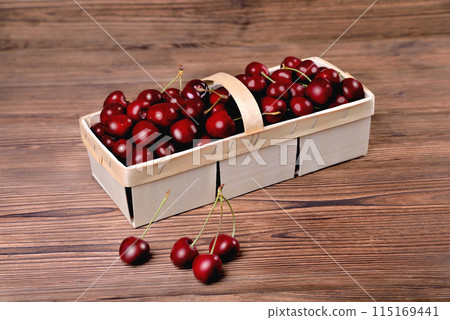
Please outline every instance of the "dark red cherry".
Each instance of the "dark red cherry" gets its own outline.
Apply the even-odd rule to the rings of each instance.
[[[283,84],[288,86],[292,84],[292,72],[289,70],[280,69],[275,71],[270,75],[270,76],[272,80],[273,80],[277,83]]]
[[[225,104],[221,103],[217,103],[211,110],[211,114],[216,113],[220,111],[227,111],[227,108]]]
[[[139,122],[133,127],[132,134],[133,139],[136,145],[139,147],[149,146],[159,135],[159,131],[157,127],[151,122],[147,120],[143,120]]]
[[[262,76],[256,75],[253,76],[251,76],[246,83],[244,83],[249,90],[253,93],[259,93],[266,89],[266,83],[265,79]]]
[[[103,124],[101,123],[95,123],[91,128],[91,129],[94,133],[99,139],[103,137],[105,135],[106,131]]]
[[[176,267],[181,268],[190,268],[194,260],[199,254],[197,248],[194,246],[192,247],[193,240],[187,237],[183,237],[178,240],[174,244],[171,251],[170,258],[172,262]]]
[[[281,67],[285,66],[291,68],[297,69],[298,65],[301,63],[301,59],[292,56],[288,56],[282,61],[281,66]]]
[[[127,106],[127,102],[125,97],[122,91],[114,91],[108,95],[103,104],[103,107],[105,107],[113,103],[117,103],[125,107]]]
[[[196,257],[193,262],[192,267],[195,277],[200,281],[204,283],[211,283],[215,281],[219,280],[222,274],[222,263],[218,255],[212,254],[201,254]]]
[[[131,162],[130,164],[130,158],[129,160],[127,156],[127,165],[133,165],[146,162],[154,159],[154,155],[150,148],[144,147],[134,147],[132,151]]]
[[[223,87],[219,87],[219,88],[214,90],[214,92],[211,92],[210,96],[209,97],[209,102],[211,106],[215,104],[219,99],[221,104],[222,103],[226,104],[229,100],[229,94],[228,90]]]
[[[202,146],[212,142],[213,141],[211,137],[209,135],[205,134],[204,135],[200,137],[201,138],[195,140],[196,143],[195,146],[196,147]]]
[[[173,97],[177,96],[181,96],[181,92],[179,89],[175,88],[167,88],[162,94],[163,100],[170,103],[170,101]]]
[[[208,135],[214,138],[225,138],[230,136],[234,134],[236,129],[235,124],[226,111],[220,111],[222,112],[217,112],[210,115],[210,116],[206,121],[205,127]]]
[[[124,114],[126,114],[126,108],[124,107],[120,104],[116,103],[113,103],[103,108],[100,114],[100,122],[104,124],[105,124],[109,117],[113,115]]]
[[[305,95],[306,89],[301,83],[293,83],[293,84],[289,86],[289,92],[291,97],[301,97]]]
[[[275,123],[280,121],[283,117],[286,112],[286,105],[284,101],[282,100],[266,96],[261,100],[260,105],[261,111],[263,115],[264,118],[270,123]],[[280,113],[275,115],[271,114],[267,114],[270,113]]]
[[[112,150],[116,141],[116,140],[109,135],[107,134],[106,134],[102,136],[101,141],[109,150]]]
[[[198,130],[196,126],[192,120],[188,119],[183,119],[174,123],[170,128],[170,133],[173,139],[177,142],[184,144],[192,142],[195,137],[196,133],[197,135]]]
[[[152,105],[161,102],[163,99],[162,94],[157,90],[153,89],[149,89],[143,91],[138,95],[137,100],[144,100],[151,104]]]
[[[313,61],[309,60],[303,60],[298,66],[296,69],[307,75],[310,79],[313,79],[315,75],[316,75],[318,71],[318,67],[317,66]],[[300,82],[309,82],[304,75],[300,74],[301,73],[296,73],[298,77]]]
[[[143,100],[138,98],[138,99],[134,101],[129,104],[126,110],[127,115],[134,121],[136,122],[142,120],[146,118],[148,108],[150,107],[150,103],[146,100]]]
[[[105,124],[105,129],[107,133],[114,137],[118,138],[123,137],[129,132],[133,125],[133,122],[131,118],[124,114],[120,114],[116,115],[113,115],[108,118]]]
[[[164,142],[157,145],[154,151],[158,158],[161,158],[175,153],[175,148],[173,144],[167,141],[168,142]]]
[[[219,234],[212,253],[218,255],[223,262],[231,261],[235,257],[239,254],[240,248],[239,242],[234,238],[228,235],[224,234]],[[214,237],[211,241],[209,245],[210,252],[215,242],[216,237]]]
[[[348,99],[348,101],[354,101],[360,99],[364,97],[364,90],[362,84],[357,80],[353,78],[347,78],[343,80],[341,84],[342,88],[342,95]]]
[[[301,97],[295,97],[290,100],[290,108],[295,117],[299,117],[305,115],[307,115],[313,113],[313,103],[309,100],[307,98]]]
[[[321,78],[328,80],[334,87],[340,83],[340,79],[339,74],[336,70],[332,69],[327,69],[319,72],[318,72],[314,79]]]
[[[288,100],[290,98],[289,93],[288,86],[285,85],[280,83],[271,83],[266,89],[266,96],[269,96],[278,99]]]
[[[129,152],[132,152],[132,150],[130,149],[132,145],[131,143],[127,143],[127,140],[125,139],[118,139],[114,144],[112,150],[113,154],[117,156],[120,159],[124,160],[126,159]]]
[[[247,86],[247,83],[250,78],[250,76],[245,74],[241,74],[234,76],[244,84]]]
[[[177,111],[181,111],[182,106],[187,100],[180,95],[173,95],[171,99],[169,99],[164,101],[173,105]]]
[[[262,74],[260,73],[265,73],[268,77],[269,75],[269,71],[267,67],[261,63],[257,62],[250,62],[252,63],[248,64],[245,70],[246,75],[259,76]]]
[[[332,94],[333,90],[332,89],[331,83],[329,81],[322,78],[317,78],[319,79],[314,79],[308,86],[306,90],[306,96],[313,102],[322,105],[326,103]]]
[[[196,98],[188,100],[182,105],[181,113],[187,118],[192,118],[198,120],[202,118],[203,116],[204,105],[203,101],[199,98]]]
[[[120,259],[127,264],[132,265],[137,265],[145,263],[150,257],[150,248],[149,244],[145,241],[139,238],[133,237],[132,236],[124,239],[121,244],[119,250]]]
[[[178,117],[178,113],[175,105],[168,103],[159,103],[150,107],[147,112],[147,119],[159,128],[164,129],[168,129],[175,122]]]
[[[328,107],[328,108],[332,108],[343,104],[348,103],[348,99],[342,95],[337,94],[333,99],[332,99]]]
[[[209,92],[206,90],[210,90],[209,89],[205,82],[202,81],[198,79],[193,79],[188,82],[184,88],[181,93],[181,96],[189,100],[189,99],[200,98],[204,100],[209,97]]]

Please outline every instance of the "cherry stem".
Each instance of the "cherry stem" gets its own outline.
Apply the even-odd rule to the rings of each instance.
[[[180,91],[182,91],[182,77],[183,71],[184,69],[182,65],[180,65],[178,66],[179,70],[179,77]]]
[[[211,255],[214,251],[216,244],[219,233],[220,235],[221,224],[222,226],[223,210],[223,200],[224,198],[222,194],[220,197],[220,217],[219,224],[216,236],[214,240],[213,246],[212,247],[210,251],[210,253]]]
[[[221,98],[220,98],[216,101],[215,101],[213,105],[205,111],[204,112],[205,115],[208,113],[220,102]]]
[[[179,65],[178,68],[179,70],[177,76],[170,81],[160,92],[160,93],[164,93],[170,86],[173,82],[179,78],[180,78],[180,92],[181,90],[181,83],[182,85],[181,78],[183,73],[183,69],[184,70],[182,65]]]
[[[150,227],[153,223],[161,209],[164,204],[168,198],[170,193],[170,191],[169,189],[166,193],[166,195],[156,212],[154,216],[153,216],[146,229],[141,237],[141,239],[145,239],[144,238],[148,231]]]
[[[235,215],[232,207],[228,200],[223,196],[222,197],[224,201],[225,199],[225,201],[228,205],[232,214],[233,222],[233,226],[232,237],[234,237],[235,233],[236,226]]]
[[[199,239],[205,228],[214,209],[219,199],[222,195],[222,189],[224,185],[222,184],[218,189],[216,198],[214,203],[203,225],[198,235],[191,245],[190,245],[192,249],[194,247],[196,243]]]
[[[275,111],[277,112],[264,113],[261,115],[278,115],[282,113],[279,111]]]
[[[261,76],[265,78],[273,83],[277,82],[272,79],[267,75],[263,72],[261,72]]]
[[[238,120],[242,120],[242,117],[239,117],[231,120],[234,122]]]
[[[296,72],[301,74],[302,75],[310,82],[312,81],[306,74],[297,69],[292,68],[288,67],[287,67],[283,65],[283,69],[284,69]]]

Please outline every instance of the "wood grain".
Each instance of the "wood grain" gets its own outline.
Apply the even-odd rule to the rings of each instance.
[[[368,156],[272,186],[266,189],[292,217],[378,301],[450,301],[450,120],[449,116],[450,86],[450,13],[448,0],[380,1],[324,55],[324,58],[363,81],[376,95],[376,110],[373,118]],[[133,230],[117,208],[91,176],[87,155],[79,136],[78,117],[99,110],[105,96],[112,90],[120,89],[133,99],[141,90],[157,86],[72,1],[0,1],[0,245],[0,301],[75,301],[117,258],[118,245],[125,236],[141,234],[142,230]],[[270,66],[278,64],[285,55],[319,56],[373,1],[200,1],[118,1],[94,0],[80,2],[154,78],[164,84],[175,75],[178,63],[184,64],[186,78],[200,78],[221,71],[233,74],[241,73],[248,62],[258,60]],[[82,297],[83,301],[370,301],[369,297],[263,191],[259,190],[231,200],[238,217],[237,235],[242,245],[242,257],[225,265],[226,276],[218,283],[208,286],[198,283],[189,271],[175,269],[170,263],[169,250],[179,236],[195,236],[209,208],[202,208],[156,223],[148,237],[154,254],[151,262],[133,269],[118,262]],[[211,225],[198,246],[204,251],[215,230]]]

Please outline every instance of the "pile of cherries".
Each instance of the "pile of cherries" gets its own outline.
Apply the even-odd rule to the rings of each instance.
[[[115,156],[126,165],[132,165],[163,157],[194,147],[206,144],[215,139],[225,138],[243,131],[242,121],[239,110],[234,100],[224,86],[211,91],[206,83],[198,79],[190,80],[183,88],[182,83],[183,70],[181,65],[178,74],[163,90],[149,89],[142,91],[134,101],[127,100],[122,91],[114,91],[105,99],[100,116],[100,122],[94,124],[91,128],[94,133]],[[319,67],[311,60],[301,60],[295,57],[289,56],[282,61],[280,69],[270,73],[266,66],[258,62],[253,62],[247,65],[245,73],[236,76],[249,90],[257,100],[266,125],[302,116],[363,98],[364,92],[362,84],[354,78],[341,79],[340,75],[336,70],[324,67]],[[180,89],[170,87],[176,79],[180,79]]]

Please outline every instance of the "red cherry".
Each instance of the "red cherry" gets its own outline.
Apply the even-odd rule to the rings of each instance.
[[[319,79],[314,79],[308,86],[306,90],[306,96],[315,103],[322,105],[326,103],[332,94],[333,90],[332,89],[331,83],[327,80],[322,78],[317,78]]]
[[[196,140],[198,142],[195,145],[195,147],[197,147],[205,145],[212,142],[212,138],[209,135],[205,134],[203,136]]]
[[[221,277],[222,273],[222,263],[218,255],[212,254],[203,254],[197,256],[194,260],[192,266],[193,271],[196,278],[200,281],[204,283],[210,283],[216,281]]]
[[[212,253],[218,255],[223,262],[231,261],[235,257],[239,254],[240,246],[238,241],[234,238],[228,235],[224,234],[219,234]],[[214,237],[211,241],[209,245],[210,252],[214,244],[216,237]]]
[[[230,136],[234,134],[236,129],[235,125],[233,121],[226,111],[220,111],[222,112],[217,112],[213,114],[208,118],[205,125],[208,135],[215,138],[225,138]]]
[[[163,98],[165,102],[169,102],[170,103],[171,98],[177,96],[181,96],[181,92],[179,89],[173,88],[167,88],[162,94]]]
[[[250,62],[252,63],[248,64],[245,70],[245,73],[248,75],[256,76],[260,76],[262,72],[269,76],[269,71],[267,67],[261,63],[257,62]]]
[[[117,115],[113,115],[108,118],[105,124],[105,128],[107,133],[114,137],[118,138],[123,137],[129,132],[133,124],[133,122],[131,118],[124,114],[121,114]]]
[[[185,99],[180,95],[173,95],[171,99],[165,100],[168,103],[172,104],[174,108],[178,111],[182,110],[181,107],[187,100]]]
[[[143,91],[138,95],[137,100],[144,100],[148,102],[152,105],[161,102],[163,99],[162,94],[157,90],[153,89],[149,89]]]
[[[282,61],[281,66],[282,68],[283,66],[283,65],[290,68],[298,69],[298,65],[301,63],[301,59],[292,56],[288,56]]]
[[[310,79],[314,78],[318,71],[319,70],[317,66],[313,61],[309,60],[303,60],[298,66],[296,69],[307,75]],[[300,73],[296,73],[298,77],[300,82],[309,82],[306,78],[305,76]]]
[[[220,103],[226,104],[229,100],[229,94],[228,90],[223,87],[220,87],[217,89],[213,92],[212,91],[209,97],[209,101],[210,105],[214,105],[219,99],[220,101]]]
[[[120,104],[116,103],[113,103],[103,108],[100,114],[100,122],[104,124],[105,124],[109,117],[113,115],[124,114],[126,114],[126,108],[124,107]]]
[[[192,118],[198,120],[202,118],[203,116],[204,105],[203,101],[199,98],[196,98],[188,100],[182,105],[181,113],[187,118]]]
[[[306,89],[302,84],[298,83],[294,83],[290,86],[289,87],[289,92],[291,97],[301,97],[305,95]]]
[[[171,251],[170,258],[172,262],[176,267],[181,268],[191,268],[193,261],[199,254],[197,249],[195,246],[191,247],[193,240],[187,237],[183,237],[176,241]]]
[[[265,89],[266,85],[266,81],[265,80],[262,76],[256,75],[252,76],[251,76],[246,83],[244,83],[249,90],[253,93],[259,93],[261,92]]]
[[[119,250],[120,259],[124,262],[130,265],[138,265],[146,262],[150,257],[150,248],[149,244],[145,241],[141,239],[132,236],[124,239],[121,244]]]
[[[127,140],[125,139],[118,139],[114,144],[112,150],[113,154],[115,155],[120,159],[125,160],[129,151],[128,150],[131,146],[131,144],[127,144]]]
[[[155,154],[160,158],[170,155],[174,153],[175,153],[175,148],[173,144],[169,142],[163,142],[156,146],[155,150]]]
[[[289,93],[288,86],[285,85],[280,83],[271,83],[266,89],[266,96],[269,96],[278,99],[288,100],[289,98]]]
[[[150,107],[147,112],[147,119],[151,121],[155,125],[159,128],[164,129],[168,129],[175,122],[178,117],[178,113],[176,108],[173,104],[169,103],[159,103]]]
[[[280,121],[284,115],[286,111],[286,105],[284,101],[282,100],[269,97],[266,96],[261,100],[260,107],[263,115],[267,122],[271,123],[275,123]],[[275,115],[269,114],[266,113],[276,113],[278,112],[280,113]]]
[[[342,84],[342,95],[348,99],[348,101],[354,101],[360,99],[364,97],[364,90],[362,84],[357,80],[353,78],[347,78],[342,81],[341,86]]]
[[[334,87],[340,83],[340,79],[339,74],[336,70],[332,69],[327,69],[319,72],[318,72],[314,79],[321,78],[328,80]]]
[[[192,142],[195,137],[196,133],[197,135],[198,130],[195,124],[189,119],[183,119],[174,123],[170,128],[170,133],[173,139],[177,142],[184,144]]]
[[[193,79],[188,82],[184,88],[181,93],[181,96],[189,100],[189,99],[200,98],[203,100],[207,98],[209,94],[210,93],[206,90],[210,90],[209,89],[205,82],[202,81],[198,79]]]
[[[101,141],[109,150],[112,150],[116,142],[116,140],[109,135],[106,134],[102,136]]]
[[[337,94],[333,99],[332,99],[328,107],[328,108],[332,108],[343,104],[348,103],[348,99],[342,95]]]
[[[125,97],[122,91],[114,91],[108,95],[103,104],[103,107],[105,107],[113,103],[117,103],[125,107],[127,106],[127,102]]]
[[[146,100],[140,99],[138,97],[138,99],[134,101],[129,104],[126,110],[127,115],[134,121],[136,122],[142,120],[146,118],[148,108],[150,107],[150,103]]]
[[[227,108],[225,104],[221,103],[217,103],[211,110],[211,114],[212,114],[222,111],[227,111]]]
[[[250,76],[245,74],[241,74],[234,76],[244,84],[247,86],[247,83],[250,78]]]
[[[303,97],[295,97],[291,99],[290,103],[290,107],[293,114],[297,117],[313,113],[313,103],[309,100]]]
[[[153,152],[149,149],[151,148],[143,147],[136,147],[132,149],[131,165],[133,165],[146,162],[154,159],[154,157]],[[129,160],[127,157],[127,162],[129,162]],[[126,164],[130,165],[130,162]]]
[[[94,133],[99,139],[103,137],[105,135],[106,131],[103,124],[101,123],[95,123],[91,128],[91,129]]]
[[[283,84],[288,86],[292,84],[292,72],[288,70],[280,69],[275,71],[270,75],[270,76],[272,80],[273,80],[277,83]]]
[[[159,135],[159,131],[157,127],[155,127],[153,123],[147,120],[143,120],[139,122],[133,127],[132,134],[132,136],[134,141],[137,146],[141,147],[150,145]]]

